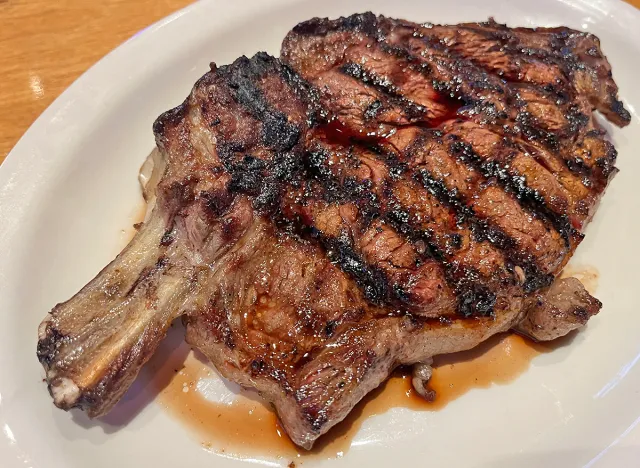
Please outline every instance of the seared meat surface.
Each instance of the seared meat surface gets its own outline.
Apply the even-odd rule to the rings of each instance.
[[[600,301],[590,295],[576,278],[557,279],[547,290],[534,293],[526,298],[523,307],[525,311],[524,318],[514,329],[518,332],[538,341],[549,341],[565,335],[569,332],[585,324],[591,316],[597,313],[601,307]]]
[[[469,349],[494,334],[514,328],[539,340],[553,339],[584,324],[601,306],[575,279],[554,281],[583,237],[583,230],[614,171],[615,151],[593,118],[594,108],[620,126],[630,118],[618,100],[610,69],[594,36],[566,29],[510,29],[492,22],[451,26],[422,25],[365,14],[335,20],[315,19],[297,26],[284,40],[281,61],[263,53],[218,68],[213,64],[183,104],[159,117],[154,126],[158,149],[144,194],[154,208],[129,246],[75,297],[53,309],[39,328],[38,352],[55,404],[65,409],[80,407],[93,416],[103,415],[115,404],[156,348],[173,319],[182,316],[187,328],[187,341],[205,353],[222,375],[244,386],[255,388],[274,405],[285,429],[295,443],[308,449],[399,365],[417,365],[414,380],[420,393],[431,398],[427,385],[431,356]]]
[[[282,59],[318,88],[323,103],[332,109],[338,122],[349,131],[361,135],[388,135],[398,127],[413,124],[431,127],[455,117],[464,118],[468,125],[475,122],[486,132],[493,132],[504,149],[492,151],[497,161],[485,160],[483,171],[512,185],[516,195],[527,203],[542,205],[559,229],[568,219],[572,228],[581,229],[615,169],[616,152],[592,118],[594,107],[617,125],[626,125],[631,118],[617,98],[617,88],[610,74],[610,66],[600,50],[598,39],[593,35],[564,28],[542,29],[507,28],[494,22],[447,26],[423,25],[366,14],[336,20],[314,19],[296,26],[285,39],[282,48]],[[494,141],[478,136],[467,142],[481,158],[493,149]]]

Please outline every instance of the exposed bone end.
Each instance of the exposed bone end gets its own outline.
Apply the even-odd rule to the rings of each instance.
[[[165,155],[155,147],[154,150],[148,155],[139,171],[138,178],[142,191],[144,199],[147,204],[147,213],[145,217],[145,223],[149,218],[151,213],[155,205],[156,197],[156,189],[166,169],[167,159]]]
[[[121,254],[70,300],[57,305],[45,318],[38,328],[37,355],[45,370],[47,383],[56,406],[66,410],[79,406],[92,417],[99,416],[108,412],[127,389],[141,367],[152,354],[179,310],[189,283],[178,268],[174,270],[170,258],[178,257],[178,245],[163,247],[161,241],[167,225],[161,216],[152,216]]]
[[[524,309],[525,313],[524,318],[515,326],[514,330],[537,341],[550,341],[565,335],[570,332],[585,325],[592,316],[598,313],[602,305],[600,301],[589,294],[580,281],[575,278],[557,279],[548,289],[538,292],[527,299]]]
[[[430,358],[414,365],[412,371],[412,384],[415,391],[427,401],[433,401],[435,398],[435,391],[434,391],[428,387],[428,383],[432,375],[433,369],[432,370],[433,359]]]
[[[77,405],[81,395],[80,387],[69,377],[59,376],[54,362],[57,349],[61,346],[63,339],[56,331],[54,327],[53,316],[50,312],[41,323],[38,328],[38,342],[37,355],[45,370],[48,384],[48,388],[56,406],[67,410]]]
[[[47,335],[48,326],[52,318],[52,317],[49,313],[43,320],[40,324],[38,328],[38,340],[41,342],[46,339]]]
[[[146,190],[145,190],[152,176],[154,167],[155,166],[154,159],[154,155],[157,150],[158,149],[154,149],[147,157],[140,168],[138,176],[138,180],[140,184],[145,200],[147,197]]]
[[[71,379],[64,377],[59,378],[49,379],[50,383],[49,390],[57,407],[64,409],[69,409],[77,405],[81,395],[80,388]]]

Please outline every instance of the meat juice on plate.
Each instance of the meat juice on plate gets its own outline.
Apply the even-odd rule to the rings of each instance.
[[[158,402],[170,414],[191,430],[204,449],[213,452],[241,458],[264,455],[285,458],[336,458],[346,453],[363,422],[369,417],[385,413],[392,408],[400,407],[418,411],[435,411],[443,408],[450,402],[476,388],[487,388],[495,384],[506,384],[525,372],[535,356],[553,349],[557,344],[537,344],[516,334],[502,334],[493,337],[472,350],[434,358],[434,371],[429,385],[437,393],[433,402],[426,401],[412,389],[410,370],[400,369],[383,385],[366,396],[343,421],[333,428],[315,444],[314,449],[309,452],[300,449],[293,444],[278,423],[276,415],[257,395],[243,391],[236,385],[222,380],[199,353],[189,352],[188,357],[152,359],[153,374],[166,375],[158,380]],[[215,402],[207,398],[211,394],[217,394]]]
[[[509,383],[528,369],[531,361],[537,355],[550,351],[567,339],[560,339],[553,343],[539,344],[515,334],[499,334],[469,351],[435,357],[433,374],[428,386],[437,393],[434,401],[425,401],[412,387],[410,369],[399,369],[385,383],[365,397],[344,420],[319,439],[311,451],[302,450],[293,444],[278,422],[276,414],[257,394],[245,391],[235,384],[222,379],[201,354],[190,351],[185,343],[180,344],[182,351],[176,352],[172,345],[157,353],[146,368],[151,371],[150,381],[162,407],[191,431],[205,450],[239,458],[255,456],[275,456],[282,459],[329,458],[340,457],[348,451],[363,422],[370,417],[384,413],[393,408],[406,408],[416,411],[433,411],[442,409],[450,402],[473,389]],[[596,267],[567,265],[560,277],[577,277],[592,295],[597,289],[599,274]],[[122,245],[126,245],[136,232],[136,224],[145,218],[146,204],[142,201],[130,215],[132,227],[121,231]],[[222,394],[227,396],[215,400],[207,399],[208,394]],[[174,334],[182,334],[184,330],[174,330]]]
[[[400,368],[381,386],[367,395],[344,420],[319,439],[311,451],[302,450],[293,444],[279,423],[275,412],[254,392],[245,391],[235,384],[221,378],[200,353],[187,350],[188,346],[182,342],[177,353],[172,345],[157,353],[146,368],[152,371],[150,380],[161,406],[193,432],[206,450],[239,458],[261,455],[275,456],[281,458],[339,457],[348,451],[363,422],[368,418],[397,407],[420,411],[432,411],[442,409],[450,402],[476,388],[488,388],[495,384],[508,384],[528,369],[531,361],[537,355],[550,351],[567,340],[562,338],[552,343],[536,343],[517,334],[498,334],[471,350],[434,357],[434,370],[428,386],[437,394],[433,401],[427,401],[415,392],[412,386],[410,369]],[[561,278],[574,277],[580,280],[591,294],[595,294],[598,285],[599,273],[594,266],[568,265],[561,274]],[[123,247],[130,240],[145,217],[147,206],[142,200],[129,216],[132,226],[121,233]],[[182,334],[183,330],[173,330],[174,334]],[[219,395],[211,400],[207,395]]]

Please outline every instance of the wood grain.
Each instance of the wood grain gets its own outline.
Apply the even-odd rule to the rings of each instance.
[[[169,14],[189,4],[191,0],[0,0],[0,68],[1,72],[0,101],[2,108],[0,115],[0,163],[30,125],[63,90],[100,58],[137,32]],[[639,8],[640,0],[628,0]]]
[[[32,123],[62,91],[99,59],[137,32],[192,2],[191,0],[0,0],[0,68],[1,72],[0,101],[2,108],[0,115],[0,163],[4,159],[13,146]]]

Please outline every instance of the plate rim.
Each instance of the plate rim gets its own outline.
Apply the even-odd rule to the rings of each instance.
[[[17,158],[24,140],[35,138],[38,130],[36,125],[43,121],[66,100],[70,100],[72,94],[88,80],[101,71],[102,67],[107,67],[114,56],[127,53],[129,49],[152,35],[157,31],[179,20],[181,17],[191,15],[193,10],[204,8],[206,4],[223,3],[224,0],[195,0],[194,2],[157,21],[135,33],[99,59],[80,75],[54,99],[50,105],[32,122],[8,153],[0,166],[0,184],[2,183],[6,172],[11,169],[4,169],[14,163],[13,159]],[[629,21],[640,24],[640,9],[623,0],[558,0],[558,2],[573,7],[580,5],[593,9],[600,10],[596,5],[606,5],[629,15]],[[306,0],[270,0],[270,7],[292,3],[301,3]],[[640,39],[640,28],[637,35]],[[231,16],[237,16],[239,13]]]
[[[135,47],[141,47],[158,31],[180,21],[186,21],[189,16],[195,14],[201,8],[206,8],[208,4],[223,3],[219,0],[204,0],[189,5],[156,22],[132,36],[100,59],[76,79],[34,120],[9,152],[0,167],[0,215],[7,209],[14,214],[21,205],[7,206],[6,202],[21,192],[34,191],[37,195],[38,189],[33,185],[20,183],[29,176],[22,171],[25,161],[20,158],[32,158],[28,161],[35,165],[42,155],[29,152],[30,146],[41,146],[46,139],[46,130],[58,112],[71,105],[78,99],[78,94],[82,95],[82,87],[90,85],[92,80],[98,79],[118,57],[126,55]],[[628,20],[640,25],[640,10],[621,0],[561,0],[559,2],[570,6],[581,5],[594,9],[596,5],[609,5],[612,11],[606,16],[629,15]],[[0,246],[7,247],[7,241],[12,239],[14,234],[0,222]],[[293,3],[302,3],[302,0],[276,0],[263,9],[270,9]],[[87,99],[95,105],[99,104],[98,97],[90,95],[81,97]],[[237,11],[230,16],[241,19],[245,14],[230,7],[229,11]],[[3,260],[0,260],[0,278],[6,267]],[[0,283],[0,303],[5,292],[4,288]],[[634,35],[640,44],[640,27]],[[635,430],[634,438],[640,442],[640,432]],[[16,192],[9,193],[6,188],[7,185]],[[256,3],[262,6],[260,2],[252,0],[246,4]],[[637,449],[640,453],[640,443]]]

